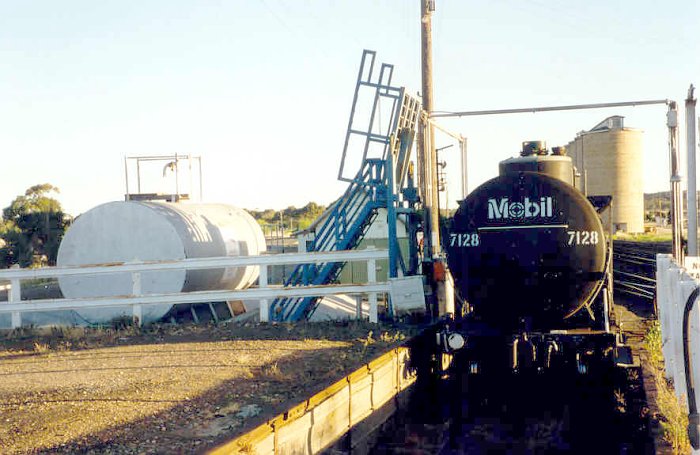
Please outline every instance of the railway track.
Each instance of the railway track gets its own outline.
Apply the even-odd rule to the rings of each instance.
[[[613,246],[613,266],[614,288],[617,293],[642,299],[650,303],[654,302],[656,281],[655,277],[656,265],[656,253],[671,253],[671,242],[642,242],[615,240]]]
[[[608,375],[579,376],[569,373],[556,373],[491,377],[470,377],[466,374],[460,374],[436,384],[416,388],[408,407],[395,415],[381,434],[371,452],[380,454],[413,453],[446,455],[468,453],[595,453],[599,454],[648,453],[651,446],[644,414],[644,394],[638,369],[623,370],[619,369]]]

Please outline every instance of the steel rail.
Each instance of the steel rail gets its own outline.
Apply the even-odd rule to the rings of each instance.
[[[623,282],[617,282],[616,285],[621,286],[625,286],[629,288],[631,288],[640,292],[649,293],[653,295],[653,292],[649,291],[649,290],[642,287],[636,286],[636,282],[635,284],[633,284],[629,282]]]
[[[633,274],[631,273],[625,272],[618,270],[614,270],[614,273],[617,273],[622,275],[629,276],[636,278],[653,283],[657,282],[656,281],[656,280],[645,276]]]

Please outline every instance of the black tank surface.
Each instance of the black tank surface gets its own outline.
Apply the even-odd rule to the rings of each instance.
[[[605,241],[603,227],[595,210],[582,193],[564,182],[545,175],[528,172],[520,172],[499,176],[485,183],[471,193],[460,205],[454,216],[446,239],[449,265],[461,294],[473,307],[475,317],[503,330],[523,329],[530,330],[546,330],[563,328],[565,317],[579,309],[592,297],[598,283],[602,280],[605,267]]]

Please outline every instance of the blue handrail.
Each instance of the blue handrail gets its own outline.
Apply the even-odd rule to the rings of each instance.
[[[325,219],[317,229],[315,238],[308,251],[333,251],[353,249],[361,242],[376,214],[378,208],[386,205],[387,188],[384,161],[379,159],[366,159],[356,177],[349,185],[345,193],[334,205]],[[284,284],[290,286],[305,284],[319,285],[329,283],[337,279],[344,263],[322,263],[313,265],[297,265]],[[282,321],[294,321],[310,316],[317,306],[318,298],[314,297],[305,298],[279,298],[272,301],[270,319]]]

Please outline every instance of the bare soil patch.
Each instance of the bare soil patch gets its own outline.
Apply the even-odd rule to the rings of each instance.
[[[416,329],[396,326],[390,327],[357,322],[289,325],[232,324],[173,326],[155,326],[142,330],[131,326],[120,329],[55,329],[46,331],[20,330],[0,335],[0,453],[187,453],[200,452],[250,429],[310,396],[413,335]]]

